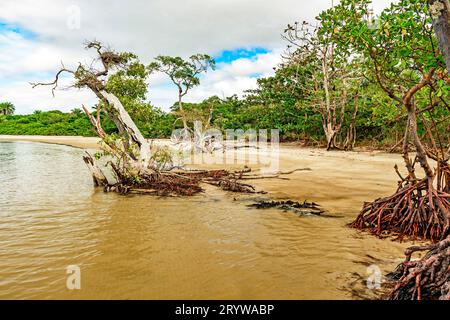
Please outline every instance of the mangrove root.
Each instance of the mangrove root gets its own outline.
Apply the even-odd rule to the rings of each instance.
[[[397,267],[396,270],[388,275],[389,278],[395,281],[395,287],[387,299],[394,300],[412,300],[431,299],[450,300],[450,236],[440,242],[426,246],[415,246],[408,248],[405,252],[406,260]],[[418,260],[411,261],[411,257],[413,253],[417,252],[428,251],[424,257]]]
[[[435,188],[430,180],[426,178],[417,182],[403,181],[394,195],[376,200],[370,203],[365,203],[362,210],[356,219],[350,226],[359,229],[367,229],[372,233],[380,236],[384,233],[390,233],[397,234],[400,241],[405,236],[416,238],[429,239],[433,241],[437,241],[442,239],[448,235],[450,230],[450,194],[444,191],[442,187]]]
[[[105,192],[116,192],[122,194],[136,193],[151,194],[166,196],[172,195],[191,196],[203,192],[202,183],[213,185],[227,191],[243,193],[264,193],[261,191],[256,191],[255,187],[249,184],[239,182],[243,179],[251,172],[251,169],[246,167],[242,170],[238,171],[218,170],[182,170],[160,171],[153,171],[141,172],[137,175],[111,162],[107,163],[110,165],[115,176],[116,183],[109,183],[102,171],[98,167],[88,152],[84,159],[94,177],[94,185],[103,187]]]

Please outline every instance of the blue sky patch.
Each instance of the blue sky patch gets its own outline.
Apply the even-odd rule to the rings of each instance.
[[[257,47],[255,48],[250,48],[252,49],[244,48],[240,48],[232,50],[226,50],[222,51],[219,55],[213,56],[217,63],[230,63],[236,60],[243,58],[252,59],[256,57],[257,55],[261,54],[265,54],[269,52],[270,51],[266,49],[261,47]]]
[[[33,32],[18,25],[11,24],[1,21],[0,22],[0,33],[7,32],[11,32],[16,33],[22,36],[23,38],[28,39],[33,39],[37,37],[37,34]]]

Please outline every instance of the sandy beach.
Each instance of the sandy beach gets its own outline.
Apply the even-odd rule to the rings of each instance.
[[[397,177],[393,168],[396,163],[401,168],[402,160],[400,155],[386,153],[378,151],[349,152],[333,151],[326,151],[322,149],[299,147],[287,144],[281,144],[279,151],[279,161],[280,171],[287,171],[306,168],[311,170],[294,172],[285,179],[254,180],[254,183],[257,187],[270,193],[277,197],[301,200],[306,199],[316,201],[333,210],[350,210],[356,213],[364,201],[372,200],[378,197],[389,195],[395,190]],[[10,136],[0,135],[0,141],[25,141],[66,145],[86,149],[94,149],[98,148],[99,139],[95,137],[64,136]],[[205,165],[209,167],[222,167],[219,165]],[[155,140],[161,143],[165,140]]]
[[[22,135],[24,136],[16,135],[0,135],[0,141],[25,141],[45,143],[55,144],[66,145],[79,148],[88,149],[94,149],[98,148],[98,143],[100,139],[96,137],[91,137],[69,136],[32,136]]]

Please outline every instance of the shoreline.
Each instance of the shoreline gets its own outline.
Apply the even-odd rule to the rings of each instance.
[[[395,190],[398,178],[394,169],[395,164],[399,165],[403,172],[401,155],[378,151],[357,150],[353,151],[328,151],[318,148],[301,146],[290,143],[281,143],[279,150],[279,171],[289,171],[304,168],[311,169],[307,171],[301,171],[290,174],[287,180],[269,179],[252,180],[252,184],[257,188],[268,192],[278,199],[290,199],[298,201],[311,200],[320,204],[335,212],[351,212],[352,216],[356,215],[365,201],[370,201],[376,198],[392,194]],[[95,137],[65,136],[32,136],[0,135],[0,141],[25,141],[65,145],[85,149],[99,149],[99,138]],[[220,168],[233,169],[239,169],[243,166],[206,163],[200,166],[206,169],[216,169]],[[163,144],[170,140],[155,139],[151,141]],[[256,165],[251,164],[252,169],[256,170],[261,169]]]
[[[84,149],[99,149],[98,143],[100,139],[96,137],[69,136],[51,136],[29,135],[0,135],[0,141],[23,141],[44,143],[53,144],[64,145]]]
[[[0,141],[24,141],[45,143],[63,145],[84,149],[100,149],[98,143],[101,139],[97,137],[71,136],[57,136],[51,135],[47,136],[43,135],[0,135]],[[395,152],[389,152],[385,149],[378,149],[365,146],[361,146],[359,147],[355,147],[354,150],[350,151],[335,150],[327,151],[329,153],[347,153],[370,154],[378,154],[395,155],[399,153]],[[326,150],[322,147],[314,146],[304,146],[297,142],[286,141],[288,142],[279,142],[282,148],[310,150]],[[148,139],[149,142],[160,142],[165,143],[171,139],[161,139],[157,138],[155,139]]]

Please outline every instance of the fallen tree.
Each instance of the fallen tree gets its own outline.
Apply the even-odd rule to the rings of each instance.
[[[161,169],[160,161],[158,155],[159,150],[153,150],[132,119],[116,93],[112,89],[118,80],[129,81],[130,86],[138,87],[144,85],[148,72],[133,53],[118,53],[104,47],[100,42],[94,41],[87,43],[86,48],[95,50],[98,56],[97,67],[95,63],[88,65],[79,64],[77,68],[73,70],[63,66],[56,74],[54,81],[47,83],[32,83],[32,87],[43,86],[52,86],[52,94],[57,89],[61,75],[65,73],[71,74],[75,78],[74,88],[89,88],[99,99],[96,117],[83,105],[84,111],[88,117],[97,135],[101,140],[101,147],[104,153],[111,158],[107,163],[113,173],[114,181],[109,180],[94,158],[88,152],[83,158],[93,177],[95,186],[103,187],[106,192],[113,191],[123,194],[134,193],[139,193],[163,195],[192,195],[203,191],[201,184],[205,183],[217,186],[228,191],[250,193],[257,192],[253,186],[240,182],[251,170],[247,168],[241,171],[213,170],[204,170],[198,171],[172,167]],[[118,131],[118,135],[109,135],[103,130],[100,119],[100,112],[105,113],[116,126]],[[118,89],[126,91],[125,87]]]

